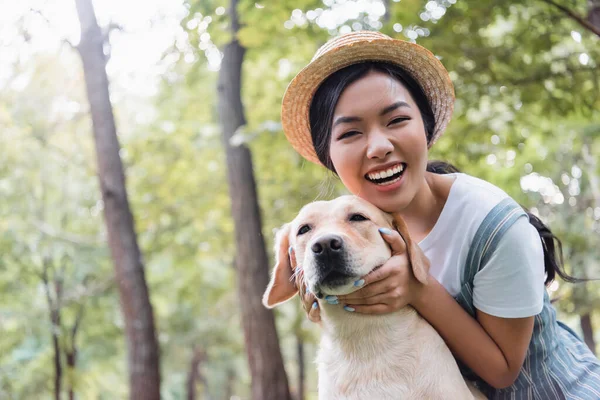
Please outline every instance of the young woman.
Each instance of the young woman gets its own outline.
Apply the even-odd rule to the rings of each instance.
[[[418,45],[390,38],[377,32],[355,32],[333,39],[321,48],[310,63],[290,83],[283,100],[282,121],[287,139],[302,156],[333,171],[350,192],[367,200],[386,212],[399,213],[431,263],[427,285],[420,284],[408,271],[406,254],[395,255],[380,268],[356,282],[361,289],[347,296],[327,297],[328,301],[354,313],[377,314],[390,313],[410,303],[440,334],[457,358],[462,371],[491,399],[600,399],[600,363],[575,333],[557,320],[544,286],[557,274],[564,276],[556,259],[552,235],[538,219],[532,219],[503,191],[489,183],[462,173],[447,173],[449,165],[428,164],[428,149],[444,131],[453,111],[454,91],[447,71],[429,51]],[[319,309],[312,294],[306,293],[303,299],[312,321],[319,320]]]

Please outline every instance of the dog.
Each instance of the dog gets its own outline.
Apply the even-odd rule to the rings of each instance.
[[[355,314],[344,310],[341,305],[332,305],[322,300],[327,295],[344,295],[359,289],[353,285],[356,280],[384,264],[391,256],[391,250],[378,231],[380,227],[397,230],[403,238],[415,279],[426,284],[429,262],[418,246],[412,242],[402,219],[383,212],[371,204],[355,196],[343,196],[330,201],[318,201],[305,205],[292,222],[286,224],[278,231],[275,242],[276,263],[262,302],[268,309],[289,300],[299,291],[293,279],[302,268],[304,283],[317,297],[321,315],[322,336],[317,358],[318,370],[318,391],[320,400],[331,400],[466,399],[486,399],[477,389],[463,378],[452,354],[439,334],[412,307],[407,306],[395,312],[382,315]],[[293,272],[288,255],[289,246],[293,247],[298,265]]]

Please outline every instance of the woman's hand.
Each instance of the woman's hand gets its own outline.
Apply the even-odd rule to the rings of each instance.
[[[392,256],[382,267],[368,274],[358,281],[363,280],[362,288],[350,294],[337,297],[338,302],[348,311],[369,314],[383,314],[396,311],[408,304],[412,304],[419,299],[424,285],[416,280],[412,272],[405,242],[397,231],[383,228],[379,230],[383,237],[390,245],[392,252]],[[320,311],[315,296],[307,290],[303,278],[303,272],[295,274],[296,283],[303,306],[310,320],[314,322],[320,322]],[[290,262],[292,269],[296,269],[295,253],[290,248]]]
[[[338,300],[347,311],[369,314],[383,314],[395,311],[418,300],[422,292],[423,285],[413,275],[405,243],[398,231],[382,228],[380,231],[384,239],[389,243],[392,250],[392,257],[381,267],[364,276],[363,288],[348,295],[338,296]]]

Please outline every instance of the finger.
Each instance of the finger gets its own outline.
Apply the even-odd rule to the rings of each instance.
[[[288,250],[289,257],[290,261],[290,265],[293,271],[294,270],[295,270],[296,265],[296,261],[294,249],[291,245]]]
[[[394,273],[394,265],[388,261],[383,266],[377,269],[372,271],[363,277],[362,279],[364,282],[359,286],[366,287],[372,284],[383,280],[387,278]]]
[[[373,297],[382,294],[386,293],[395,288],[394,282],[390,282],[390,280],[383,279],[379,281],[374,282],[366,286],[361,289],[349,294],[341,296],[337,296],[339,300],[344,301],[360,300]]]
[[[364,314],[384,314],[392,312],[393,310],[389,305],[385,304],[375,304],[371,305],[367,305],[347,306],[343,308],[349,312]]]
[[[310,311],[309,310],[312,304],[316,299],[314,295],[305,287],[302,287],[300,293],[300,298],[306,311]]]
[[[367,305],[384,304],[388,304],[393,298],[390,291],[385,293],[382,293],[374,296],[358,299],[350,299],[343,301],[344,306],[348,306],[351,307]]]
[[[316,297],[307,289],[307,291],[302,299],[304,308],[307,313],[308,318],[313,322],[320,322],[320,308],[317,301]]]
[[[397,255],[405,253],[407,248],[406,244],[404,240],[398,231],[385,228],[379,228],[379,231],[384,239],[390,246],[392,251],[392,255]]]
[[[318,305],[318,303],[315,299],[311,305],[308,314],[308,318],[313,322],[320,322],[320,309]]]

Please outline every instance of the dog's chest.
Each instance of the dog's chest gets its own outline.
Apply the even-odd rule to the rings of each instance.
[[[342,400],[347,400],[375,398],[383,400],[388,399],[409,398],[410,388],[414,387],[414,369],[405,368],[414,364],[415,355],[408,353],[402,352],[397,349],[389,349],[385,352],[381,352],[381,348],[367,356],[352,355],[345,353],[341,353],[339,349],[332,348],[332,352],[326,351],[321,353],[319,357],[319,393],[321,399]]]
[[[421,363],[421,354],[419,354],[419,346],[415,346],[416,330],[411,332],[401,327],[390,324],[390,326],[381,325],[377,327],[370,327],[354,337],[342,339],[326,335],[322,338],[318,359],[319,369],[319,386],[320,398],[335,399],[360,399],[375,398],[383,400],[388,399],[409,398],[413,388],[418,387],[417,381],[416,366]]]
[[[374,324],[367,324],[353,335],[338,336],[332,331],[323,335],[317,361],[319,372],[319,398],[330,400],[360,400],[369,399],[388,400],[411,399],[443,399],[437,393],[447,379],[458,380],[460,385],[465,385],[457,369],[454,377],[446,371],[439,370],[439,366],[454,362],[450,353],[432,327],[417,317],[416,313],[401,317],[401,321],[392,319]],[[353,321],[354,328],[358,321]]]

